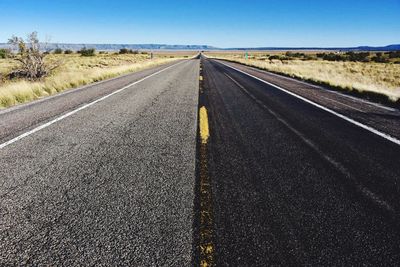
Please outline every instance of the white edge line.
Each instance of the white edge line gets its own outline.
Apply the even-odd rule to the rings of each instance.
[[[398,145],[400,145],[400,140],[385,133],[379,131],[371,127],[354,120],[348,117],[330,109],[314,102],[306,98],[289,91],[276,85],[259,78],[243,71],[234,67],[228,65],[219,61],[215,61],[217,62],[228,67],[246,75],[278,89],[288,94],[304,101],[314,106],[334,115],[355,125],[368,131],[386,139],[387,140],[392,142]]]
[[[238,86],[250,97],[259,104],[265,109],[279,121],[283,124],[296,135],[300,138],[309,146],[321,156],[336,168],[343,174],[351,179],[351,175],[345,167],[335,160],[320,150],[315,144],[294,128],[285,120],[281,116],[277,114],[260,101],[239,83],[234,79],[226,73],[223,73]],[[393,207],[374,193],[367,188],[363,187],[355,181],[356,187],[360,190],[362,194],[371,199],[390,212],[394,212]]]
[[[43,129],[53,124],[70,116],[99,102],[104,100],[109,97],[122,91],[147,79],[160,73],[164,71],[180,64],[184,62],[187,62],[187,59],[167,67],[132,83],[125,86],[115,91],[100,98],[82,106],[63,115],[54,119],[35,128],[16,137],[12,139],[1,144],[0,145],[0,149],[1,149],[17,141]]]

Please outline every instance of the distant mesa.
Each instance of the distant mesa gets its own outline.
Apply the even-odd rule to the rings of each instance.
[[[245,48],[233,48],[223,49],[226,50],[275,50],[279,51],[296,50],[326,50],[339,51],[337,50],[344,51],[396,51],[400,50],[400,44],[394,44],[392,45],[375,47],[373,46],[369,46],[347,47],[295,47],[267,47]]]
[[[135,50],[218,50],[218,48],[212,46],[204,45],[178,45],[156,44],[79,44],[57,43],[48,43],[46,44],[42,44],[42,48],[45,50],[53,50],[59,48],[65,50],[70,50],[77,51],[83,48],[94,48],[99,51],[117,51],[123,48]],[[9,44],[5,43],[0,43],[0,48],[9,48]]]
[[[394,44],[386,46],[375,47],[371,46],[345,47],[259,47],[247,48],[243,47],[231,48],[222,48],[206,45],[178,45],[156,44],[79,44],[57,43],[50,43],[41,46],[46,50],[53,50],[57,48],[65,50],[70,50],[77,51],[83,48],[94,48],[99,51],[117,51],[123,48],[135,50],[194,50],[198,51],[216,50],[226,51],[233,50],[250,50],[278,50],[282,51],[293,50],[311,50],[354,51],[396,51],[400,50],[400,44]],[[9,44],[5,43],[0,43],[0,48],[9,48]]]

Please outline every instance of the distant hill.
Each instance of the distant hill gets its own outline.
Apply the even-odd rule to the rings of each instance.
[[[331,47],[327,48],[319,47],[268,47],[246,48],[229,48],[223,50],[279,50],[285,50],[283,51],[290,50],[326,50],[339,51],[337,50],[344,51],[396,51],[400,50],[400,44],[395,44],[391,45],[378,47],[369,46],[347,47]]]
[[[59,48],[65,50],[69,49],[75,51],[79,50],[85,47],[88,48],[94,48],[100,51],[117,51],[122,48],[130,49],[135,50],[197,50],[195,51],[204,50],[242,50],[240,51],[249,50],[279,50],[283,51],[292,50],[311,50],[354,51],[395,51],[400,50],[400,44],[395,44],[386,46],[378,47],[367,46],[349,47],[331,47],[327,48],[321,47],[273,47],[233,48],[220,48],[212,46],[206,45],[178,45],[156,44],[79,44],[57,43],[50,43],[46,45],[46,50],[52,50]],[[7,48],[10,46],[5,43],[0,43],[0,48]]]
[[[217,50],[218,48],[206,45],[178,45],[156,44],[79,44],[57,43],[49,43],[45,45],[41,44],[44,50],[53,50],[57,48],[61,48],[61,49],[65,50],[69,49],[70,50],[76,51],[86,47],[87,48],[94,48],[100,51],[117,51],[123,48],[135,50]],[[0,48],[8,48],[10,44],[4,43],[0,43]]]

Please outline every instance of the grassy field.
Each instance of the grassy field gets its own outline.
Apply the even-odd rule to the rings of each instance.
[[[0,108],[8,107],[57,93],[67,89],[77,87],[124,74],[137,71],[173,61],[194,55],[194,53],[187,52],[185,53],[171,53],[155,54],[153,59],[150,59],[148,54],[117,54],[113,53],[101,54],[91,57],[83,57],[78,54],[59,54],[61,55],[52,54],[48,55],[46,59],[51,63],[58,62],[60,65],[49,76],[38,81],[29,81],[21,79],[16,79],[10,80],[6,79],[6,75],[18,65],[14,59],[0,59]]]
[[[394,64],[399,59],[392,59],[387,63],[363,62],[339,61],[331,61],[323,60],[317,57],[315,52],[306,52],[304,58],[289,58],[285,57],[286,52],[280,52],[274,51],[270,53],[265,51],[261,52],[250,52],[247,59],[244,58],[244,52],[236,52],[226,53],[214,52],[206,53],[207,56],[217,58],[225,59],[274,72],[280,73],[305,80],[316,82],[322,84],[340,88],[344,90],[356,90],[360,92],[372,92],[385,95],[392,101],[398,101],[400,98],[400,64]],[[271,55],[281,56],[281,59],[270,59]],[[369,57],[373,58],[374,54]]]

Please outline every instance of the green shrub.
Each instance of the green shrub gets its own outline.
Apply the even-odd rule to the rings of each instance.
[[[300,53],[298,52],[294,53],[290,51],[288,51],[285,53],[286,57],[293,57],[298,58],[305,57],[305,54],[304,53]]]
[[[390,61],[386,58],[381,56],[378,56],[378,52],[377,55],[371,58],[371,60],[377,63],[387,63]]]
[[[64,51],[60,48],[56,48],[54,51],[54,54],[62,54],[63,52]]]
[[[344,57],[342,55],[333,53],[327,53],[329,54],[324,53],[323,58],[322,56],[323,60],[332,61],[343,61],[344,59]]]
[[[80,56],[95,56],[95,49],[93,48],[83,48],[79,51],[77,52],[80,54],[82,55]]]
[[[132,53],[132,50],[128,50],[127,48],[122,48],[119,50],[119,54],[125,54]]]
[[[370,60],[370,52],[359,52],[349,51],[344,54],[335,53],[329,52],[331,53],[317,53],[316,56],[318,58],[322,58],[323,60],[334,61],[344,61],[363,62],[369,62]]]
[[[72,50],[68,49],[64,51],[64,54],[71,54],[74,52]]]
[[[0,58],[5,59],[3,58],[8,58],[11,54],[10,50],[6,49],[0,49]]]
[[[269,55],[269,60],[280,59],[280,56],[278,55],[271,55],[270,57]]]
[[[348,51],[350,52],[346,52],[347,60],[355,62],[368,62],[369,60],[370,53],[368,52],[362,52],[356,53],[352,51]]]
[[[388,59],[387,55],[382,52],[377,52],[374,57],[371,58],[371,60],[377,63],[388,63],[389,61],[389,59]]]
[[[389,58],[400,58],[400,51],[392,51],[387,53],[389,56]]]
[[[119,54],[139,54],[139,51],[138,50],[134,50],[125,48],[123,48],[119,50]]]

